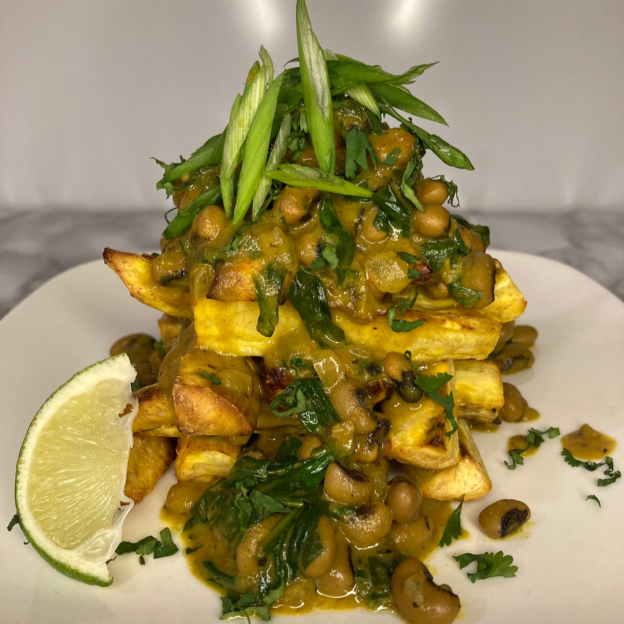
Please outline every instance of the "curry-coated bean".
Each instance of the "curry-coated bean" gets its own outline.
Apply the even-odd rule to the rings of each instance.
[[[224,229],[229,225],[229,221],[223,209],[219,206],[213,205],[203,209],[195,218],[192,225],[192,232],[207,240],[215,240]]]
[[[262,541],[270,532],[283,516],[283,514],[276,514],[249,528],[246,539],[237,546],[236,553],[236,562],[240,575],[245,578],[253,577],[260,573],[261,569],[258,559],[260,555],[260,545]]]
[[[315,188],[301,188],[286,186],[281,195],[274,203],[273,210],[282,215],[286,223],[290,225],[295,225],[299,223],[303,217],[309,213],[312,201],[317,192]]]
[[[534,327],[526,325],[519,325],[514,327],[513,331],[512,342],[524,347],[529,347],[534,345],[538,337],[538,332]]]
[[[303,437],[302,444],[297,455],[299,460],[301,461],[309,459],[312,455],[314,450],[321,447],[323,445],[323,441],[320,437],[315,435],[310,434]]]
[[[492,504],[485,508],[479,515],[479,523],[485,534],[494,539],[499,539],[511,534],[520,528],[531,516],[529,507],[523,502],[511,499],[503,499]]]
[[[325,492],[330,499],[346,504],[354,506],[359,506],[368,502],[372,496],[374,485],[362,472],[346,468],[336,461],[329,464],[324,480],[324,486]]]
[[[493,258],[488,254],[480,252],[473,252],[467,256],[466,263],[460,280],[461,286],[470,289],[480,291],[482,295],[478,302],[471,307],[474,309],[482,309],[491,303],[494,299],[494,295],[496,268]]]
[[[310,266],[313,261],[317,260],[321,252],[320,237],[320,232],[314,231],[302,235],[296,242],[296,249],[298,258],[300,263],[305,266]]]
[[[408,558],[398,565],[393,574],[390,587],[393,600],[402,616],[411,624],[450,624],[456,619],[461,606],[458,598],[447,585],[436,585],[431,574],[425,565],[419,560],[415,558]]]
[[[359,232],[366,241],[373,243],[380,242],[388,238],[388,234],[378,229],[373,225],[379,208],[370,206],[372,207],[366,209],[359,224]]]
[[[417,232],[423,236],[431,238],[441,237],[448,233],[451,223],[451,217],[449,211],[441,205],[430,203],[432,204],[424,204],[425,213],[415,209],[412,221],[412,228]]]
[[[484,252],[486,248],[482,238],[477,233],[473,232],[466,228],[458,224],[458,230],[461,237],[463,241],[467,248],[471,251],[480,252]]]
[[[417,555],[420,548],[431,536],[434,528],[432,521],[427,517],[423,515],[419,515],[417,519],[411,522],[404,524],[398,524],[394,523],[390,529],[389,536],[395,547],[403,556],[413,556]]]
[[[450,295],[448,287],[444,282],[440,281],[429,281],[425,286],[425,291],[427,295],[432,299],[436,300],[448,298]]]
[[[426,178],[423,180],[415,183],[415,191],[420,202],[424,204],[435,204],[442,205],[449,199],[448,191],[445,185],[439,180],[433,180],[430,178]]]
[[[383,362],[384,372],[395,381],[402,382],[404,373],[413,370],[412,365],[403,353],[395,352],[389,352],[385,357]]]
[[[176,515],[183,515],[188,514],[193,506],[211,484],[206,482],[186,481],[175,483],[169,490],[165,505],[166,509]]]
[[[177,279],[187,276],[188,270],[185,253],[180,249],[163,252],[152,261],[152,273],[155,280],[160,284],[164,286]]]
[[[501,372],[505,374],[512,374],[531,367],[534,362],[534,354],[528,349],[512,342],[505,345],[501,351],[496,355],[495,360]]]
[[[511,321],[502,324],[502,328],[499,337],[499,339],[492,353],[497,353],[502,350],[505,345],[512,339],[515,323],[515,321]]]
[[[336,536],[336,555],[332,567],[323,575],[317,578],[317,590],[323,595],[335,598],[343,597],[351,591],[354,585],[354,576],[349,554],[348,543],[343,535],[339,533]]]
[[[327,516],[320,516],[318,523],[318,531],[319,537],[322,547],[322,552],[304,569],[304,575],[308,578],[316,579],[325,574],[330,570],[334,562],[336,554],[336,540],[334,531],[331,522]]]
[[[359,548],[366,548],[371,547],[377,544],[385,537],[392,526],[392,514],[386,505],[380,502],[374,502],[358,508],[355,515],[345,516],[340,521],[341,530],[350,542]]]
[[[415,521],[418,517],[422,499],[422,493],[419,487],[408,480],[399,478],[392,483],[387,496],[386,503],[393,515],[394,521],[400,524],[406,524],[410,522]]]
[[[503,383],[504,401],[504,405],[500,412],[501,417],[508,422],[516,422],[522,419],[526,403],[519,390],[513,385],[509,383]]]
[[[355,435],[361,435],[371,433],[375,429],[377,422],[372,413],[367,395],[363,388],[358,385],[355,381],[347,379],[342,379],[332,388],[330,399],[332,404],[342,421],[353,423]]]

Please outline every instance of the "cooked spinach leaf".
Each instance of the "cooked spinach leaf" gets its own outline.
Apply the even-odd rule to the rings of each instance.
[[[266,268],[254,276],[254,281],[256,293],[256,297],[259,305],[260,312],[256,328],[259,333],[267,337],[272,336],[279,321],[279,307],[281,296],[281,290],[286,274],[286,270],[277,268],[274,264],[269,264]]]

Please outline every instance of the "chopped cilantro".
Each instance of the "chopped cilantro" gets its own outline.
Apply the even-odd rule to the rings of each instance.
[[[11,520],[8,526],[7,525],[7,530],[10,532],[14,527],[15,526],[19,524],[19,518],[17,514],[15,514]]]
[[[598,479],[597,483],[598,487],[606,487],[621,478],[621,471],[614,471],[614,463],[612,457],[608,456],[601,462],[597,462],[583,461],[576,459],[568,449],[563,449],[561,455],[564,456],[565,462],[573,467],[577,467],[581,466],[591,472],[595,471],[605,465],[606,467],[604,474],[608,479]]]
[[[588,495],[586,499],[584,500],[592,500],[596,502],[599,506],[601,509],[601,503],[597,496],[593,495]]]
[[[517,465],[523,465],[524,461],[523,454],[531,448],[538,448],[546,440],[543,436],[547,435],[550,440],[560,435],[560,431],[559,428],[550,427],[550,428],[544,431],[539,431],[533,428],[531,428],[525,438],[527,446],[522,449],[512,449],[507,452],[513,462],[510,463],[504,462],[509,470],[514,470]]]
[[[378,167],[379,163],[378,157],[365,132],[354,126],[348,133],[346,139],[345,178],[354,178],[356,171],[356,165],[360,166],[364,169],[368,170],[367,153],[370,154],[374,167]]]
[[[473,562],[477,562],[477,571],[473,573],[466,573],[472,583],[481,580],[498,576],[509,578],[515,577],[518,567],[511,565],[513,562],[513,557],[509,555],[505,555],[501,550],[495,554],[491,553],[475,554],[467,553],[453,557],[459,564],[460,569],[465,568]]]
[[[400,148],[395,148],[382,162],[383,165],[390,166],[394,165],[397,162],[398,156],[401,152]]]
[[[466,494],[462,495],[461,501],[457,508],[453,511],[448,521],[441,539],[439,543],[439,547],[447,546],[460,537],[462,533],[461,520],[461,513],[465,496]]]
[[[300,358],[292,358],[290,361],[290,368],[300,369],[309,368],[312,366],[303,360]]]
[[[211,381],[213,384],[217,386],[221,384],[221,378],[217,377],[215,373],[209,373],[206,371],[202,371],[201,370],[200,375],[204,378]]]
[[[165,349],[164,350],[163,342],[161,341],[156,341],[154,344],[154,348],[160,355],[164,357],[167,353]]]
[[[435,376],[427,376],[417,373],[416,378],[416,384],[431,398],[444,407],[447,419],[451,425],[451,430],[445,433],[446,437],[451,437],[458,429],[458,425],[454,415],[454,397],[452,391],[446,396],[441,395],[438,391],[453,378],[447,373],[440,373]]]

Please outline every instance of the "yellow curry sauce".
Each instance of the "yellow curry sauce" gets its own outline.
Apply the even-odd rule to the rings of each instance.
[[[617,443],[615,439],[594,429],[589,424],[583,424],[578,430],[562,437],[561,441],[563,448],[569,450],[575,458],[583,460],[599,460],[613,453],[617,445]]]

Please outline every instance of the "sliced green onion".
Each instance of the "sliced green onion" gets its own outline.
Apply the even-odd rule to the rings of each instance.
[[[274,170],[277,165],[282,161],[287,150],[289,134],[290,136],[292,118],[290,113],[286,113],[282,120],[281,124],[270,155],[265,168],[266,171]],[[253,202],[253,210],[252,214],[254,221],[260,214],[262,207],[271,185],[271,178],[266,175],[263,175],[254,195]]]
[[[225,140],[222,165],[221,180],[224,208],[228,217],[232,216],[232,176],[240,161],[242,147],[249,132],[253,119],[264,96],[266,89],[266,77],[265,72],[257,61],[249,72],[254,77],[246,85],[242,98],[236,99],[232,110]]]
[[[242,221],[250,206],[266,165],[273,121],[275,114],[279,92],[283,79],[281,74],[276,80],[272,82],[255,115],[248,134],[244,157],[238,186],[236,205],[233,222],[238,223]]]
[[[259,55],[263,64],[263,72],[264,70],[267,86],[268,87],[272,83],[274,75],[274,68],[273,64],[272,59],[266,49],[261,44]]]
[[[221,199],[222,191],[219,185],[217,187],[207,191],[197,197],[184,207],[168,225],[163,233],[163,237],[167,240],[184,232],[191,226],[195,217],[201,210],[207,206],[217,204]]]
[[[388,84],[377,84],[372,87],[373,92],[379,99],[383,100],[389,105],[416,116],[449,126],[442,116],[429,106],[414,96],[406,89]]]
[[[315,153],[321,169],[327,173],[333,174],[335,169],[335,145],[333,121],[333,112],[329,79],[323,50],[313,32],[306,5],[305,0],[297,0],[296,14],[297,20],[297,37],[302,87],[306,117]]]
[[[378,117],[380,116],[380,110],[374,96],[369,87],[365,84],[361,84],[345,91],[345,95],[351,98],[372,112]],[[337,55],[327,48],[325,51],[325,60],[338,60]]]
[[[284,164],[279,166],[274,170],[265,172],[266,176],[291,186],[302,187],[312,187],[322,191],[349,196],[363,197],[372,198],[374,194],[368,189],[358,186],[331,174],[329,174],[317,168],[307,166],[290,164]]]
[[[408,164],[404,172],[401,183],[401,190],[406,198],[414,204],[419,211],[424,213],[425,209],[421,202],[418,199],[412,187],[408,182],[408,180],[412,174],[415,168],[413,153],[408,162]]]
[[[240,150],[240,145],[236,154],[236,164],[232,165],[234,157],[233,153],[235,150],[234,144],[235,140],[234,135],[234,128],[238,126],[239,115],[242,98],[240,94],[237,94],[232,107],[228,127],[226,131],[221,174],[220,175],[220,185],[226,214],[231,214],[232,198],[232,175],[237,163]]]
[[[379,66],[371,66],[349,58],[343,55],[336,55],[338,60],[327,62],[328,74],[340,76],[353,84],[368,83],[410,84],[425,71],[438,63],[425,64],[411,67],[407,72],[397,75],[388,73]]]
[[[432,151],[446,164],[453,167],[470,170],[474,170],[474,167],[467,156],[458,149],[452,146],[440,137],[434,134],[430,134],[423,129],[415,125],[410,121],[401,115],[392,107],[382,102],[381,108],[385,113],[395,118],[411,130],[421,140],[425,147]]]
[[[225,136],[225,132],[212,137],[201,147],[192,154],[187,160],[180,163],[168,165],[156,159],[153,159],[166,170],[163,177],[157,184],[157,190],[166,189],[169,196],[176,190],[170,185],[183,175],[188,173],[192,173],[204,167],[217,165],[222,157]]]

